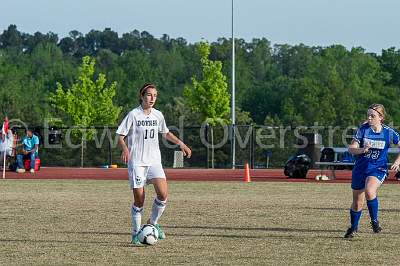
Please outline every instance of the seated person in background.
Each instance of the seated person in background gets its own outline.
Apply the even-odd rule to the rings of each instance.
[[[2,159],[4,155],[4,153],[4,152],[6,153],[5,155],[8,156],[13,156],[14,153],[13,152],[15,147],[13,147],[14,145],[14,138],[13,134],[11,130],[8,130],[6,137],[5,135],[4,137],[1,131],[0,132],[0,155]]]
[[[39,138],[35,135],[34,135],[31,129],[27,129],[26,131],[26,135],[22,140],[22,149],[23,147],[22,153],[24,154],[18,154],[17,157],[17,170],[15,170],[19,173],[24,173],[25,171],[24,165],[23,162],[24,159],[29,159],[30,161],[30,172],[34,174],[35,163],[35,159],[39,157],[38,156]]]

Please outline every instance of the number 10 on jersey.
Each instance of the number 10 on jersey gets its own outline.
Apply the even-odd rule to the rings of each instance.
[[[149,130],[147,129],[146,128],[145,133],[144,139],[153,138],[154,138],[155,134],[155,129],[151,129]]]

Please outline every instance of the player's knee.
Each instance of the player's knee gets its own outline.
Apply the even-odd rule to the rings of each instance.
[[[134,205],[139,208],[142,208],[144,205],[144,198],[142,199],[143,198],[136,199],[135,197],[134,201]]]
[[[160,190],[158,191],[157,192],[157,199],[161,201],[166,201],[167,199],[167,190]]]
[[[371,200],[375,198],[376,196],[376,191],[372,189],[366,189],[365,192],[366,198],[367,200]]]
[[[157,199],[158,201],[166,203],[167,199],[167,193],[159,193],[161,194],[157,195]]]

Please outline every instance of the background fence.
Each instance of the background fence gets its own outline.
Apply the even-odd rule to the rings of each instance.
[[[319,152],[322,147],[344,147],[351,141],[355,128],[323,127],[316,128],[306,127],[271,127],[252,125],[239,125],[235,127],[236,135],[236,167],[240,168],[247,162],[254,168],[282,168],[289,157],[298,153],[305,153],[316,158],[313,160],[319,160]],[[232,168],[230,126],[218,126],[213,128],[213,143],[211,143],[211,128],[206,126],[194,126],[170,130],[181,138],[193,151],[192,158],[184,160],[184,167],[201,168],[209,168],[213,165],[211,161],[212,147],[214,147],[214,168]],[[40,142],[39,150],[42,166],[56,166],[77,167],[81,166],[81,143],[79,139],[73,139],[69,128],[49,129],[36,127],[33,132],[39,136]],[[94,139],[86,142],[84,148],[84,167],[99,167],[104,165],[117,164],[121,166],[120,156],[121,152],[117,145],[116,128],[102,127],[97,127],[97,132]],[[174,154],[179,148],[160,137],[160,147],[162,155],[162,162],[165,167],[173,167]],[[24,128],[12,128],[19,138],[24,136]]]

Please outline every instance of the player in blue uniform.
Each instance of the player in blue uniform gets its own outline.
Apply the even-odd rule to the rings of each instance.
[[[379,224],[378,219],[378,205],[377,190],[384,181],[388,174],[387,165],[387,156],[388,150],[391,144],[399,145],[399,134],[393,129],[387,126],[382,123],[385,117],[385,110],[383,105],[379,104],[373,104],[368,107],[367,116],[367,121],[359,127],[351,143],[348,148],[350,153],[356,156],[356,161],[352,173],[352,179],[351,186],[353,190],[353,201],[350,210],[350,215],[351,225],[348,229],[344,237],[347,238],[353,238],[356,234],[365,198],[367,200],[367,204],[371,221],[371,226],[374,233],[379,233],[382,229]],[[400,156],[398,156],[391,167],[392,170],[399,171]]]

